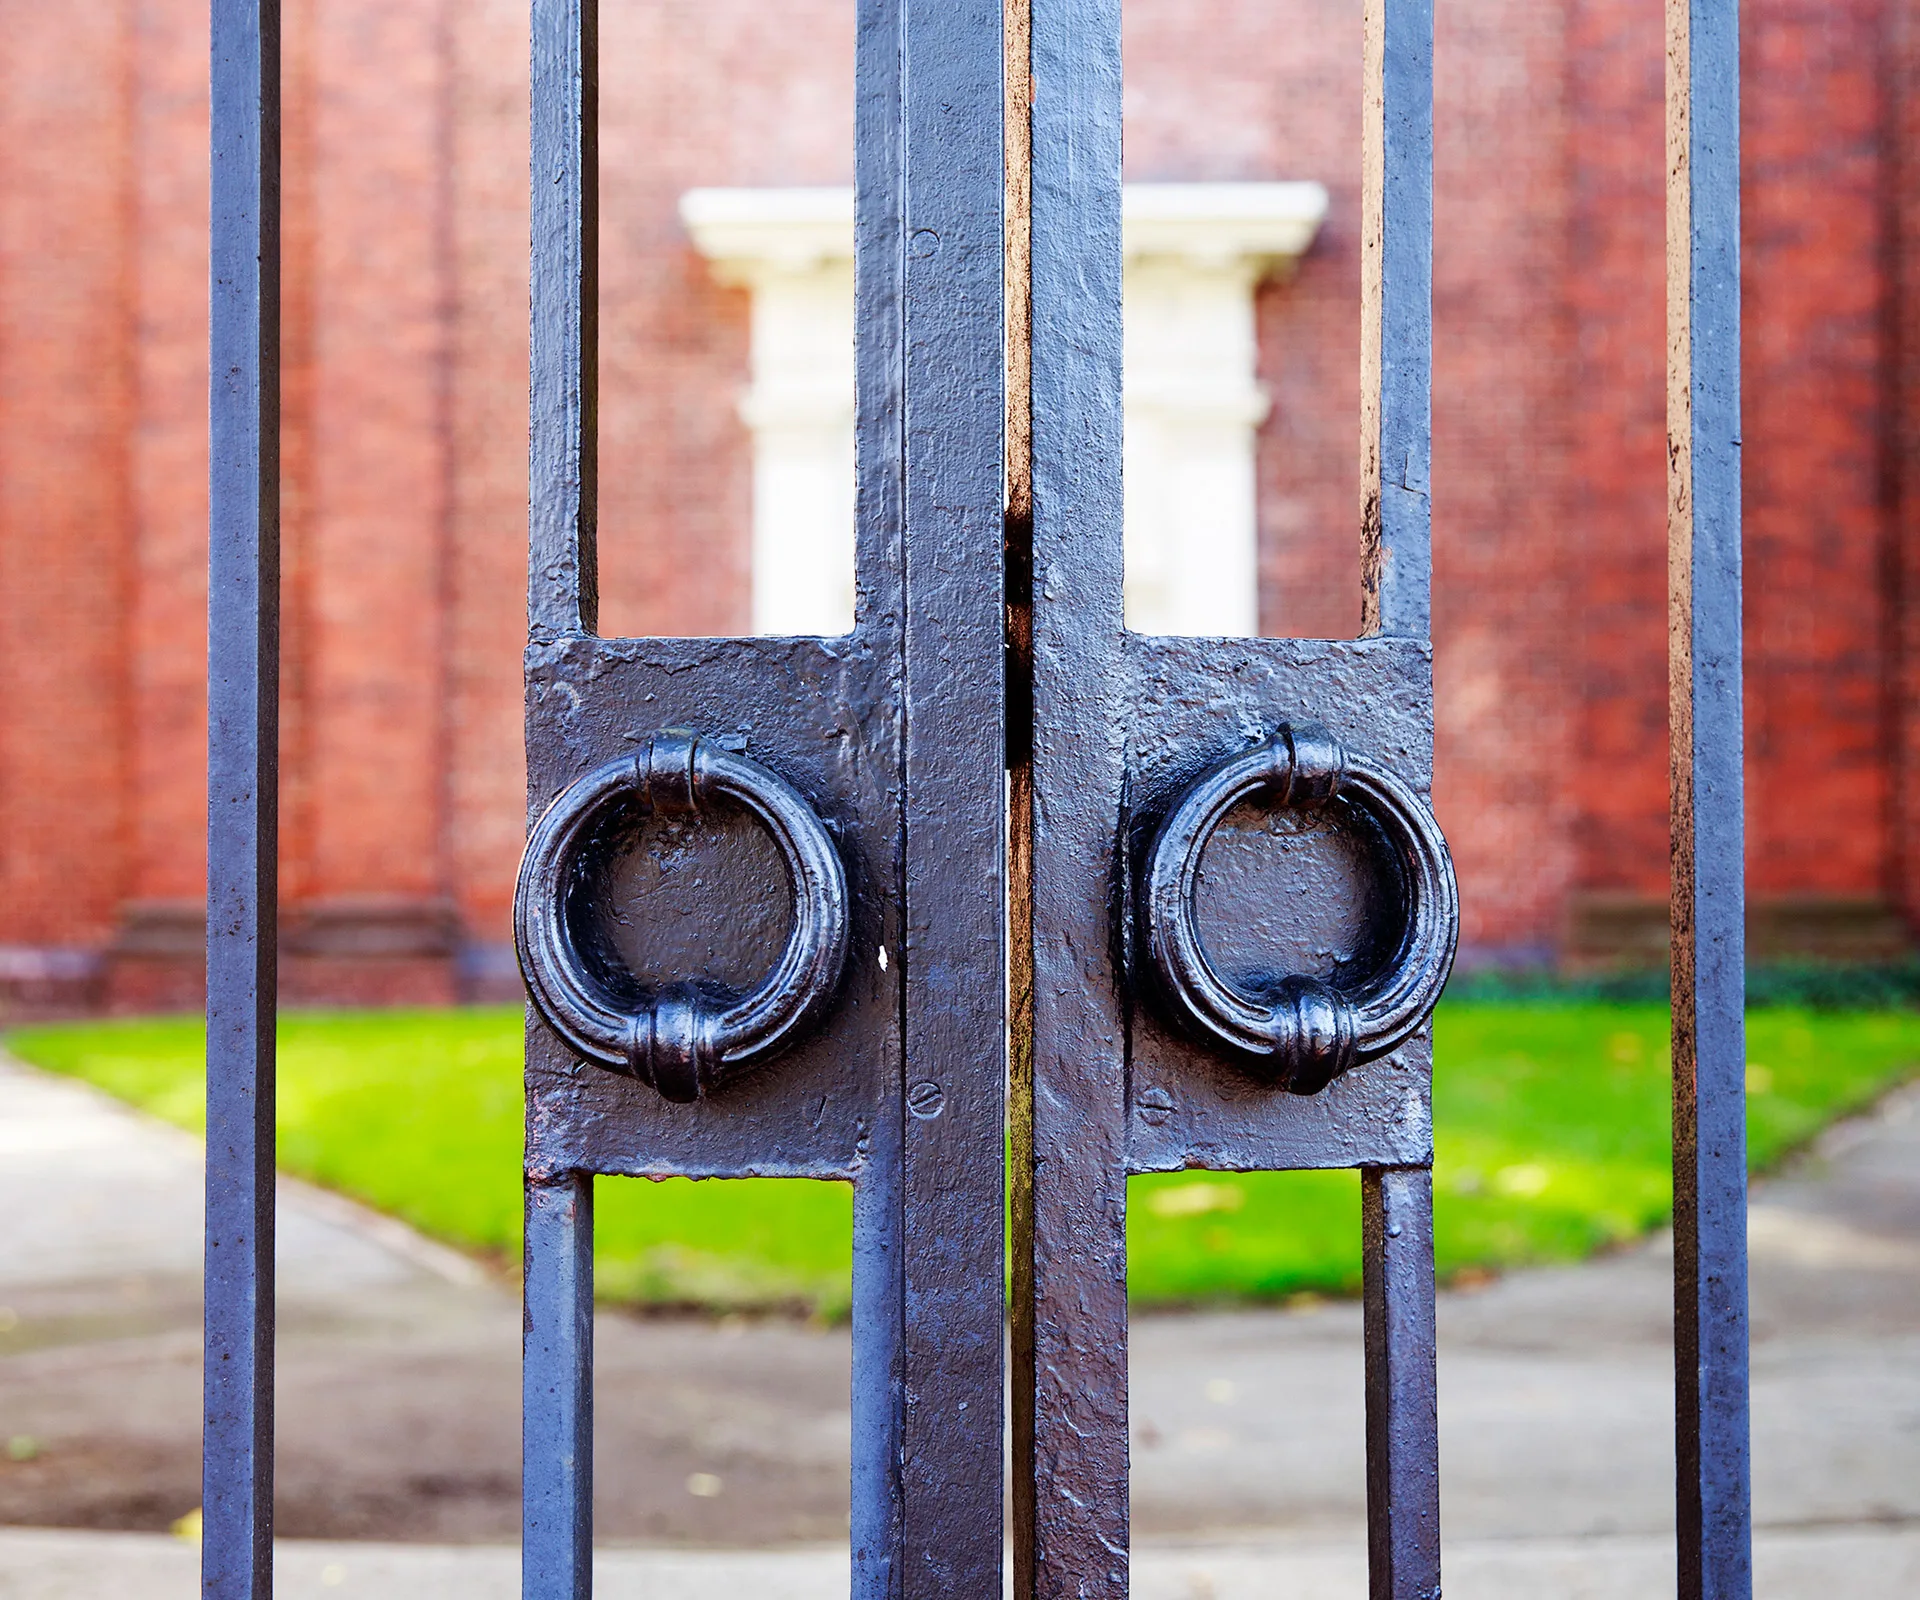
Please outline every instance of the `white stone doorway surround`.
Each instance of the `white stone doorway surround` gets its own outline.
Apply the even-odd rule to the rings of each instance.
[[[1255,434],[1270,405],[1258,379],[1253,293],[1261,280],[1287,272],[1310,245],[1327,211],[1327,191],[1318,183],[1129,184],[1124,191],[1126,608],[1130,628],[1160,634],[1247,635],[1257,631]],[[759,633],[835,635],[852,626],[854,481],[853,191],[833,188],[703,189],[682,196],[681,220],[719,280],[751,291],[751,369],[739,411],[753,438],[752,623]]]

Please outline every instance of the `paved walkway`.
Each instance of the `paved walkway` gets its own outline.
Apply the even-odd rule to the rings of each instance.
[[[199,1152],[196,1144],[79,1087],[0,1061],[0,1211],[17,1225],[0,1233],[0,1435],[23,1460],[0,1459],[1,1600],[187,1600],[195,1591],[193,1549],[160,1531],[197,1502]],[[487,1600],[516,1594],[517,1306],[466,1262],[328,1195],[285,1184],[280,1247],[280,1594]],[[1835,1132],[1792,1174],[1763,1188],[1754,1204],[1756,1509],[1764,1600],[1920,1594],[1920,1089]],[[1549,1595],[1611,1600],[1671,1593],[1669,1260],[1647,1247],[1577,1269],[1523,1274],[1441,1302],[1443,1479],[1451,1600]],[[847,1342],[843,1331],[602,1316],[599,1327],[598,1464],[603,1596],[808,1597],[844,1593]],[[1340,1303],[1299,1311],[1139,1318],[1134,1335],[1136,1594],[1156,1600],[1363,1596],[1361,1373],[1357,1308]]]
[[[1454,1541],[1446,1550],[1446,1593],[1449,1600],[1659,1600],[1675,1592],[1671,1540],[1639,1536],[1525,1541]],[[275,1593],[284,1600],[520,1600],[518,1552],[505,1547],[282,1541],[276,1552]],[[1269,1538],[1210,1542],[1191,1548],[1150,1542],[1133,1555],[1132,1594],[1143,1600],[1365,1600],[1367,1580],[1364,1556],[1351,1540],[1335,1545]],[[163,1535],[36,1530],[0,1531],[0,1600],[192,1600],[197,1592],[197,1552]],[[595,1600],[846,1600],[847,1564],[843,1549],[803,1546],[776,1550],[606,1549],[596,1556]],[[1761,1533],[1756,1544],[1756,1592],[1761,1600],[1904,1600],[1920,1590],[1920,1537],[1904,1531],[1847,1529]]]

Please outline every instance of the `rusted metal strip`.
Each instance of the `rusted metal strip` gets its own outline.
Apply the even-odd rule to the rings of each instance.
[[[280,8],[276,0],[214,0],[211,10],[210,449],[206,1217],[202,1592],[211,1600],[264,1600],[272,1588],[275,1077],[279,607]]]
[[[1433,143],[1432,0],[1367,0],[1364,16],[1362,259],[1362,557],[1363,632],[1426,639],[1430,633],[1430,535],[1432,199]]]
[[[1033,655],[1032,258],[1032,0],[1006,0],[1004,85],[1007,394],[1005,433],[1007,500],[1005,536],[1008,889],[1008,1235],[1010,1294],[1009,1368],[1012,1591],[1015,1597],[1032,1596],[1035,1586],[1036,1399],[1034,1265],[1034,1096],[1032,662]]]
[[[1680,1594],[1684,1600],[1746,1600],[1752,1591],[1748,1369],[1744,1003],[1744,850],[1741,595],[1739,0],[1667,0],[1669,610],[1677,1508]]]
[[[1364,23],[1362,394],[1362,579],[1364,632],[1427,641],[1431,630],[1431,507],[1430,503],[1433,189],[1433,0],[1367,0]],[[1436,1600],[1441,1593],[1436,1344],[1431,1172],[1428,1167],[1370,1168],[1363,1173],[1363,1266],[1366,1300],[1369,1567],[1372,1600]],[[1428,688],[1424,745],[1432,748],[1432,700]],[[1455,906],[1447,952],[1458,932]]]

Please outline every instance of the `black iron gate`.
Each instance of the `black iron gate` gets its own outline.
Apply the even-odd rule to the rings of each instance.
[[[858,584],[851,634],[836,639],[601,639],[596,630],[596,0],[534,0],[530,639],[526,663],[530,839],[515,904],[528,1027],[524,1593],[557,1600],[591,1592],[592,1176],[788,1174],[851,1181],[855,1193],[854,1592],[880,1597],[998,1594],[1006,1548],[1003,1395],[1012,1394],[1013,1585],[1018,1596],[1123,1596],[1128,1585],[1125,1186],[1129,1173],[1185,1168],[1358,1168],[1363,1188],[1371,1585],[1377,1598],[1439,1595],[1429,1016],[1452,962],[1459,906],[1429,787],[1432,0],[1366,0],[1362,529],[1365,636],[1354,641],[1158,639],[1127,632],[1121,610],[1120,0],[860,0],[857,61]],[[1668,0],[1675,997],[1676,1352],[1682,1595],[1748,1594],[1739,697],[1737,0]],[[275,678],[277,666],[278,7],[274,0],[214,0],[211,596],[205,1593],[223,1600],[271,1592]],[[703,918],[657,917],[635,857],[664,839],[699,846],[713,862]]]
[[[1039,1596],[1125,1595],[1128,1469],[1125,1189],[1129,1173],[1168,1169],[1358,1167],[1363,1172],[1370,1541],[1376,1595],[1438,1594],[1439,1552],[1431,1209],[1430,1012],[1450,967],[1458,919],[1452,868],[1426,805],[1432,743],[1428,493],[1432,16],[1423,0],[1369,5],[1366,28],[1362,515],[1366,638],[1350,641],[1157,639],[1127,632],[1121,615],[1120,0],[1033,0],[1031,69],[1032,459],[1030,621],[1031,723],[1013,828],[1032,858],[1030,922],[1016,930],[1032,1014],[1014,1078],[1016,1252],[1024,1291],[1015,1298],[1016,1560]],[[1236,850],[1206,906],[1214,960],[1198,929],[1201,852],[1254,800],[1296,819],[1264,865]],[[1250,970],[1237,982],[1224,972],[1236,946]],[[1328,903],[1367,908],[1332,927]]]

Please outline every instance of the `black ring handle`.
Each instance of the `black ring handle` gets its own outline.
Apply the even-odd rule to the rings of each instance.
[[[1188,1022],[1207,1040],[1259,1061],[1263,1074],[1297,1093],[1315,1093],[1356,1064],[1388,1054],[1426,1022],[1439,998],[1458,946],[1459,893],[1447,845],[1428,805],[1403,782],[1371,761],[1351,755],[1318,723],[1284,724],[1272,738],[1211,768],[1187,790],[1154,837],[1147,874],[1145,908],[1149,947],[1162,984]],[[1402,867],[1408,900],[1407,920],[1392,958],[1349,993],[1310,976],[1284,976],[1267,998],[1250,998],[1221,981],[1204,952],[1195,922],[1195,894],[1202,852],[1218,824],[1236,804],[1263,792],[1280,808],[1315,810],[1338,796],[1375,818]]]
[[[739,1071],[781,1053],[817,1023],[839,984],[848,945],[847,890],[842,862],[819,817],[791,786],[759,763],[716,746],[683,729],[653,733],[641,751],[601,765],[561,793],[531,831],[518,876],[514,909],[516,951],[531,1001],[549,1026],[584,1059],[649,1083],[668,1100],[689,1102],[704,1096]],[[617,807],[633,804],[652,816],[698,818],[714,800],[724,797],[744,807],[763,825],[781,850],[794,894],[795,922],[780,959],[755,990],[737,999],[723,999],[687,983],[662,986],[637,1010],[622,1008],[582,959],[566,909],[583,850],[602,821]]]

